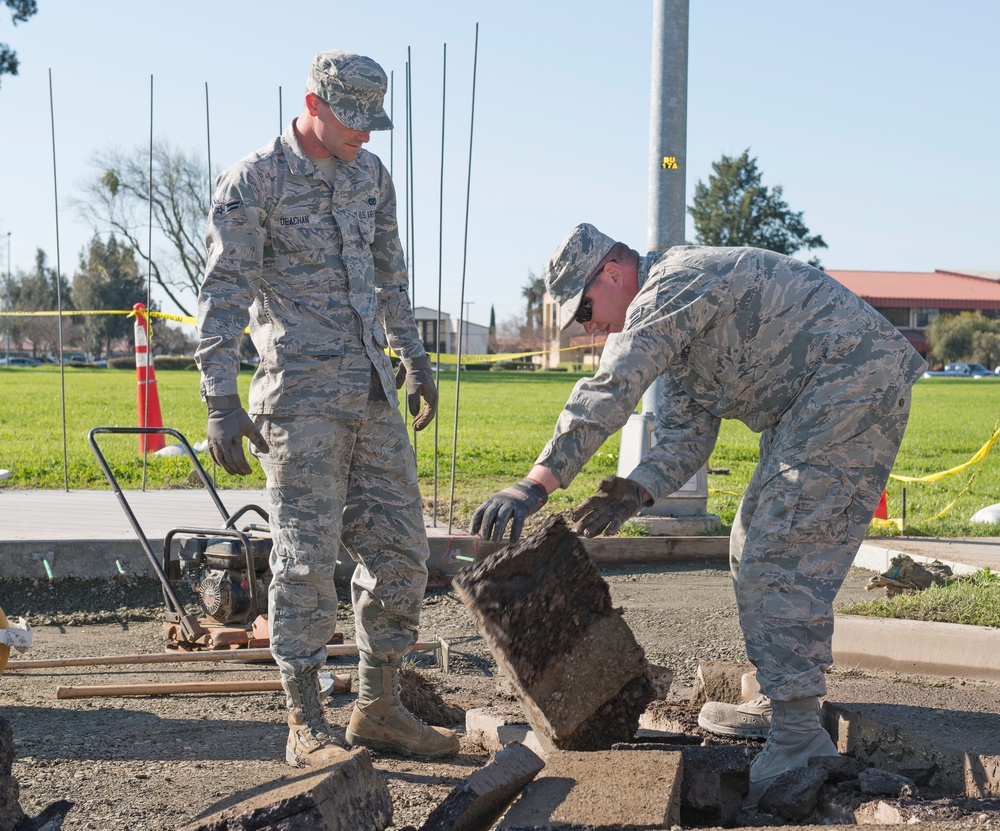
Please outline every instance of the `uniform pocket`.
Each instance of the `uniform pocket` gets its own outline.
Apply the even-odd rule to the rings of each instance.
[[[317,587],[310,585],[281,583],[273,587],[274,600],[273,613],[276,619],[291,620],[305,616],[315,611],[319,605],[319,593]]]
[[[774,536],[784,539],[845,542],[849,540],[851,533],[850,511],[853,504],[860,470],[855,468],[841,468],[827,465],[799,464],[783,467],[778,476],[783,482],[774,504],[774,527],[770,530]]]
[[[375,216],[373,210],[361,210],[357,214],[359,231],[361,237],[366,244],[370,245],[374,242],[375,232]]]

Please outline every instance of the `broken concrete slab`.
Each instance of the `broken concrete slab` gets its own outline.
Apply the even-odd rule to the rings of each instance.
[[[742,676],[746,673],[755,671],[753,665],[748,663],[737,664],[720,662],[702,662],[697,666],[690,704],[699,706],[709,701],[738,704],[750,697],[744,695]]]
[[[858,779],[860,789],[863,794],[877,796],[889,796],[895,798],[915,797],[919,796],[916,786],[910,779],[897,773],[876,768],[868,768],[859,772]]]
[[[20,791],[18,780],[10,774],[0,774],[0,831],[14,831],[19,825],[24,817],[24,813],[19,801]]]
[[[553,517],[535,534],[510,547],[499,550],[457,575],[453,583],[501,670],[509,676],[530,724],[544,749],[595,750],[629,739],[637,727],[639,715],[654,696],[643,651],[617,609],[612,608],[610,591],[581,544],[559,515]]]
[[[1000,716],[990,713],[962,711],[958,712],[897,704],[873,704],[853,702],[837,702],[826,699],[823,709],[824,721],[841,754],[851,755],[865,764],[904,775],[932,793],[980,798],[1000,797]]]
[[[655,699],[666,699],[669,695],[674,675],[673,669],[652,664],[647,664],[647,670],[652,686],[653,695]]]
[[[683,761],[683,779],[681,789],[680,821],[684,827],[731,826],[735,824],[742,805],[743,797],[749,788],[749,767],[758,749],[742,746],[688,746],[681,749]]]
[[[749,766],[759,749],[740,745],[710,746],[691,745],[691,741],[699,742],[698,738],[679,734],[664,734],[660,736],[641,736],[644,740],[621,744],[615,745],[613,750],[661,751],[680,750],[683,760],[683,773],[681,787],[680,821],[683,827],[731,827],[737,824],[744,797],[749,788]],[[642,734],[651,731],[638,731]]]
[[[821,789],[827,780],[827,771],[822,766],[807,766],[793,769],[779,775],[761,797],[758,804],[760,810],[793,822],[799,822],[809,817],[817,806]]]
[[[525,746],[544,759],[547,752],[542,746],[531,727],[525,721],[523,712],[515,706],[502,707],[473,708],[466,712],[466,728],[465,735],[470,742],[490,752],[497,752],[507,745],[516,742]]]
[[[683,760],[678,752],[614,751],[577,752],[565,751],[551,754],[541,775],[528,785],[497,826],[500,831],[540,831],[547,829],[585,828],[590,829],[668,829],[680,822],[680,795]]]
[[[859,773],[865,768],[862,764],[850,756],[823,756],[810,758],[807,765],[822,767],[827,771],[827,782],[832,785],[858,778]]]
[[[68,800],[59,800],[50,804],[36,817],[25,817],[17,827],[17,831],[59,831],[69,811],[74,807],[75,803]]]
[[[0,831],[13,831],[25,816],[19,801],[20,793],[20,787],[18,781],[12,774],[14,756],[13,729],[10,722],[0,716]]]
[[[493,755],[487,764],[467,777],[434,809],[421,827],[421,831],[486,831],[524,788],[546,765],[539,756],[520,744],[514,743],[506,746]]]
[[[178,831],[257,831],[261,829],[279,828],[283,831],[383,831],[392,822],[392,805],[387,786],[374,770],[368,750],[362,748],[350,752],[345,761],[314,771],[310,771],[292,780],[279,780],[275,787],[233,804],[209,816],[195,821]]]

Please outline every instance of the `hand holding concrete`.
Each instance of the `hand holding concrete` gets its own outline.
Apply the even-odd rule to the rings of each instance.
[[[401,359],[395,378],[396,388],[400,389],[405,383],[409,413],[414,417],[413,426],[414,430],[420,431],[431,422],[436,414],[438,395],[434,382],[429,357],[425,356],[408,359]],[[420,403],[422,398],[424,402],[422,409]]]
[[[619,477],[607,477],[599,485],[599,491],[571,511],[570,515],[576,524],[573,527],[574,532],[588,538],[597,536],[603,532],[608,536],[617,534],[623,524],[637,514],[647,501],[647,494],[644,488],[631,480]]]
[[[472,518],[471,533],[476,534],[495,543],[500,543],[509,522],[510,525],[510,544],[514,543],[518,540],[526,518],[541,509],[547,501],[548,495],[543,486],[526,477],[516,484],[493,495],[478,507]]]
[[[243,450],[242,439],[245,435],[263,454],[269,452],[269,446],[241,404],[238,394],[230,396],[209,396],[206,400],[208,407],[207,439],[209,452],[213,460],[227,472],[236,475],[248,475],[252,472]]]

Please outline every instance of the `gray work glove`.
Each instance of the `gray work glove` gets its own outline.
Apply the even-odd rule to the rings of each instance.
[[[438,395],[434,381],[429,357],[425,355],[408,359],[401,358],[395,378],[397,390],[406,385],[407,401],[409,412],[414,417],[412,429],[419,431],[423,429],[432,421],[436,414]],[[421,398],[425,402],[421,409]]]
[[[587,499],[569,513],[576,524],[572,527],[575,533],[588,538],[597,536],[603,532],[608,536],[617,534],[624,522],[637,515],[647,501],[647,491],[631,479],[614,476],[606,478],[600,482],[598,492]]]
[[[547,503],[548,495],[541,485],[525,477],[516,484],[493,495],[478,507],[472,518],[471,533],[480,535],[482,539],[500,543],[509,522],[510,524],[510,544],[514,543],[518,540],[526,518],[541,509]]]
[[[269,452],[269,446],[241,404],[238,394],[229,396],[207,396],[208,412],[207,437],[208,450],[213,460],[227,472],[236,475],[248,475],[252,472],[243,450],[242,440],[245,435],[258,450],[264,453]]]

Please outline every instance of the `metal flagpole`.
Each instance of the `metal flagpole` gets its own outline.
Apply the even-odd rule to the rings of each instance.
[[[7,231],[7,299],[6,310],[7,314],[6,323],[6,365],[10,366],[10,325],[11,299],[11,232]]]
[[[438,276],[437,314],[434,332],[437,357],[435,371],[435,384],[440,394],[441,349],[440,342],[443,273],[443,220],[445,137],[446,73],[447,45],[443,44],[442,84],[441,149],[439,192],[439,253]],[[433,490],[432,525],[437,528],[437,508],[439,461],[439,431],[440,419],[435,419],[433,478]]]
[[[408,63],[409,71],[407,89],[407,110],[408,114],[407,129],[407,141],[408,213],[410,266],[409,270],[411,305],[415,315],[416,306],[415,285],[415,223],[414,200],[415,190],[413,153],[413,115],[412,92],[413,80],[412,61],[410,53],[410,47],[408,47]],[[417,432],[414,428],[412,435],[412,443],[415,460],[417,451]]]
[[[393,128],[395,128],[394,113],[394,71],[391,71],[389,81],[389,92],[390,102],[389,113],[390,119],[393,123]],[[390,178],[393,178],[393,165],[394,137],[395,129],[389,131],[390,147],[390,163],[389,168]]]
[[[148,239],[147,248],[149,252],[147,272],[146,316],[147,372],[148,379],[148,366],[152,365],[151,311],[152,313],[151,294],[153,206],[153,103],[153,74],[150,78],[150,122],[149,145],[148,198],[149,205],[148,216]],[[143,464],[142,491],[146,490],[148,462],[147,443],[143,442]],[[144,384],[143,412],[148,420],[149,408],[149,383]],[[144,418],[143,423],[149,423]]]
[[[213,183],[211,157],[210,122],[209,93],[208,83],[206,80],[205,85],[206,132],[207,154],[208,176],[208,184],[209,206],[211,206],[211,200],[213,188]]]
[[[464,236],[463,243],[463,260],[461,280],[460,313],[457,363],[456,368],[455,403],[453,433],[453,447],[451,465],[451,482],[448,529],[452,532],[454,508],[455,478],[459,416],[460,386],[462,348],[462,337],[464,324],[461,318],[461,311],[465,303],[465,292],[470,198],[475,101],[476,75],[478,52],[478,21],[475,27],[474,58],[472,79],[472,102],[470,118],[470,130]]]
[[[50,116],[52,143],[53,173],[53,181],[55,205],[56,257],[56,269],[55,276],[58,316],[58,335],[62,420],[63,443],[64,480],[65,490],[69,491],[68,471],[66,405],[65,400],[65,372],[63,354],[62,309],[61,288],[61,270],[57,176],[55,132],[54,125],[54,99],[51,67],[49,68]]]
[[[650,108],[647,251],[657,251],[684,243],[685,216],[685,181],[687,165],[687,95],[689,20],[689,0],[653,0],[652,69]],[[651,535],[677,533],[670,530],[671,521],[662,517],[683,517],[685,527],[703,527],[707,532],[717,526],[718,519],[707,515],[707,470],[704,464],[691,480],[675,493],[662,498],[644,510],[638,520]],[[641,414],[632,415],[622,431],[617,475],[627,477],[656,442],[655,425],[658,400],[663,394],[662,382],[657,378],[644,394]]]

